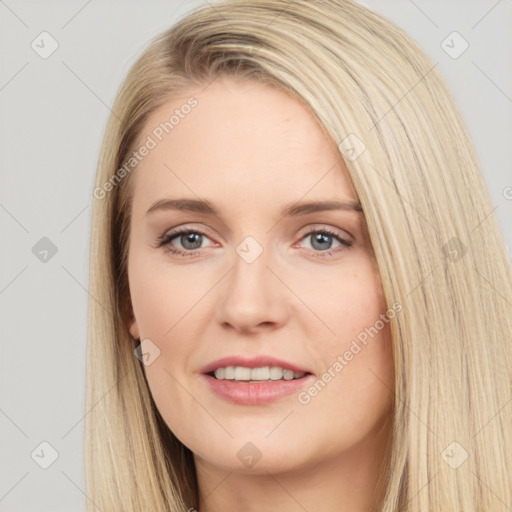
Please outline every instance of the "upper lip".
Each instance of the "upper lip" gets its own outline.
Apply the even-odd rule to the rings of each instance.
[[[230,356],[218,359],[208,364],[201,369],[201,373],[207,374],[219,368],[230,366],[238,366],[250,368],[265,367],[265,366],[278,367],[285,369],[289,369],[298,372],[311,373],[309,370],[302,368],[290,362],[267,355],[260,355],[253,357]]]

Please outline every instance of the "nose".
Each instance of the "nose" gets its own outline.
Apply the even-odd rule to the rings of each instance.
[[[283,282],[278,278],[279,272],[273,260],[267,256],[267,251],[263,251],[258,258],[250,263],[236,253],[234,257],[233,267],[226,277],[216,307],[216,316],[219,323],[224,328],[247,334],[254,334],[263,329],[265,331],[277,329],[286,323],[291,310],[289,292]]]

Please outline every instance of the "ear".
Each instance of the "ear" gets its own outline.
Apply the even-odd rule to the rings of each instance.
[[[135,340],[140,339],[140,337],[138,325],[133,313],[132,313],[130,322],[129,331],[131,335]]]

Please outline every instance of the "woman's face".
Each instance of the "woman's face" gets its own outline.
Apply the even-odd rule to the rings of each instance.
[[[129,331],[143,342],[144,368],[155,404],[171,431],[194,453],[196,464],[234,471],[275,472],[303,468],[324,460],[345,460],[373,452],[381,445],[392,405],[393,371],[389,318],[386,306],[362,213],[349,207],[358,201],[338,148],[324,133],[312,114],[292,97],[258,82],[238,82],[222,77],[203,89],[191,89],[154,112],[147,122],[140,141],[147,146],[135,171],[128,270],[134,317]],[[350,206],[330,210],[317,204],[337,201]],[[180,207],[163,206],[169,200],[183,201]],[[215,210],[213,214],[202,201]]]

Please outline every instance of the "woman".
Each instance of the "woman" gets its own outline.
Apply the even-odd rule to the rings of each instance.
[[[91,507],[111,511],[261,510],[442,511],[498,511],[512,507],[511,377],[512,291],[511,267],[476,155],[456,105],[434,65],[404,32],[382,17],[350,1],[235,0],[217,3],[194,12],[154,40],[130,71],[118,95],[106,131],[97,172],[91,242],[90,320],[86,430],[86,477]]]

